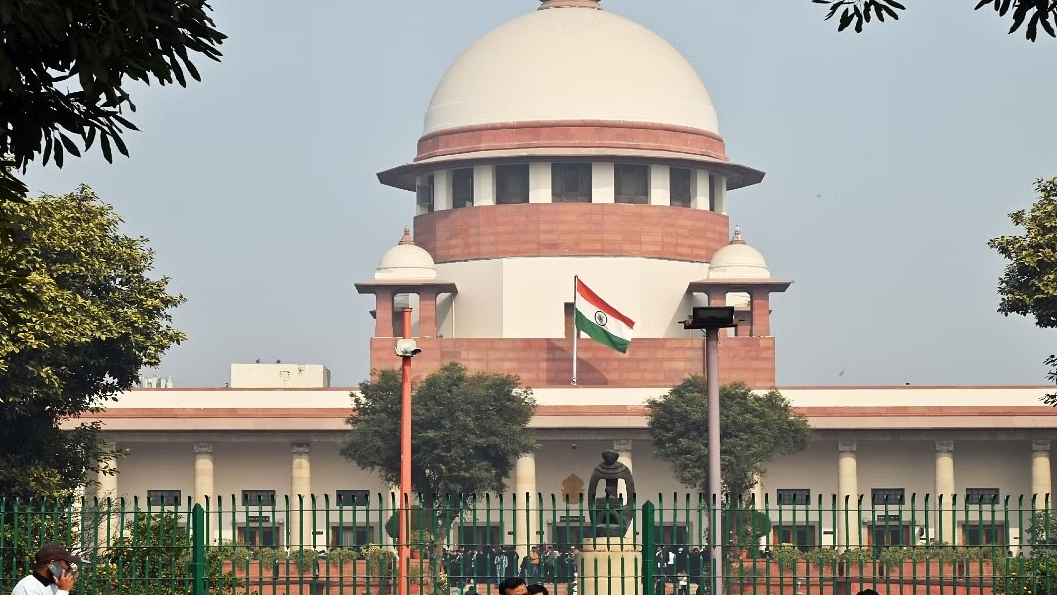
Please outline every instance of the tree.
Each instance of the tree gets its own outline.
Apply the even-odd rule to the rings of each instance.
[[[517,377],[502,374],[470,373],[459,363],[449,363],[417,384],[412,396],[412,489],[426,496],[439,498],[435,511],[439,525],[449,525],[461,511],[460,496],[471,498],[476,494],[503,491],[515,458],[536,448],[533,434],[527,427],[536,407],[530,389],[521,387]],[[393,369],[378,372],[377,380],[361,382],[360,392],[351,394],[355,413],[346,420],[351,430],[341,449],[342,454],[363,469],[378,473],[386,483],[398,484],[400,477],[400,438],[401,374]],[[449,497],[452,504],[443,505]]]
[[[1009,214],[1014,226],[1023,229],[1023,235],[1002,236],[989,241],[987,245],[1004,257],[1008,262],[998,284],[1000,299],[998,311],[1004,315],[1017,314],[1023,316],[1034,316],[1037,327],[1050,329],[1057,328],[1057,177],[1046,180],[1037,180],[1035,186],[1038,196],[1029,210],[1020,209]],[[1057,355],[1050,355],[1044,363],[1052,368],[1048,374],[1049,381],[1057,382]],[[1044,401],[1051,406],[1057,406],[1057,393],[1045,396]]]
[[[0,334],[0,494],[12,496],[68,496],[100,461],[114,454],[102,451],[97,424],[82,423],[70,432],[60,429],[61,421],[98,410],[104,402],[135,384],[142,368],[157,365],[163,352],[186,337],[171,325],[171,310],[184,301],[184,297],[167,293],[168,278],[150,279],[154,258],[145,238],[122,235],[119,230],[121,219],[86,186],[63,196],[44,196],[13,208],[13,214],[24,221],[15,243],[31,292],[40,298],[39,306],[25,311]]]
[[[1036,41],[1040,26],[1051,38],[1056,36],[1053,21],[1057,21],[1057,3],[1052,0],[979,0],[975,7],[975,11],[989,6],[1001,17],[1009,16],[1012,20],[1009,34],[1018,31],[1026,22],[1025,37],[1032,42]],[[898,21],[900,11],[906,8],[903,4],[895,0],[811,0],[817,4],[827,5],[829,9],[825,19],[830,20],[839,14],[838,31],[844,31],[850,27],[857,32],[863,32],[865,25],[873,21],[884,22],[886,18]]]
[[[787,399],[774,389],[759,395],[742,383],[736,382],[720,387],[721,425],[721,468],[725,493],[734,500],[747,494],[764,470],[764,465],[779,455],[789,455],[802,451],[809,443],[811,431],[805,418],[793,412]],[[707,398],[705,378],[694,374],[665,394],[647,401],[649,431],[658,454],[671,465],[678,480],[687,487],[708,493]]]

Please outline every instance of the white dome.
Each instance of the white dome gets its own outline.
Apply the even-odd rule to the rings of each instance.
[[[736,229],[731,243],[716,251],[709,264],[709,279],[770,279],[770,273],[764,257],[758,250],[745,243],[740,234],[740,230]]]
[[[398,245],[391,248],[382,256],[374,276],[375,280],[413,280],[436,279],[436,267],[433,257],[424,249],[414,244],[410,236],[409,230],[405,228],[404,236]]]
[[[550,8],[519,17],[491,31],[462,54],[439,82],[425,117],[424,134],[460,127],[498,123],[538,121],[598,120],[649,123],[688,127],[718,134],[718,120],[710,97],[698,74],[680,53],[655,33],[625,18],[594,8]]]

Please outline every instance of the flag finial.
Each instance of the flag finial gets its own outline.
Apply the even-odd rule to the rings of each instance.
[[[740,228],[739,226],[735,226],[732,238],[730,241],[730,244],[743,244],[747,242],[742,238]]]

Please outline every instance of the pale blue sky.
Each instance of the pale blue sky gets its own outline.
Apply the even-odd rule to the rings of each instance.
[[[984,246],[988,238],[1012,231],[1005,213],[1031,204],[1033,179],[1057,175],[1055,42],[1047,38],[1035,44],[1004,33],[1008,23],[965,2],[913,1],[903,20],[858,34],[836,34],[833,24],[821,22],[822,8],[805,0],[759,3],[734,0],[604,0],[603,7],[638,21],[668,39],[697,68],[712,96],[731,158],[768,172],[764,184],[732,193],[728,210],[749,241],[765,253],[775,276],[795,280],[791,290],[773,300],[773,331],[777,338],[780,385],[951,384],[1043,384],[1043,358],[1055,350],[1054,334],[997,314],[995,284],[1003,262]],[[367,373],[372,301],[355,293],[353,282],[370,278],[379,258],[412,219],[413,196],[378,185],[374,173],[411,160],[433,87],[459,53],[487,30],[537,7],[537,0],[338,1],[215,0],[217,25],[230,36],[222,65],[199,64],[206,81],[186,89],[134,86],[139,132],[126,137],[133,156],[109,167],[99,156],[69,161],[65,169],[33,170],[28,178],[33,192],[61,193],[85,181],[126,217],[126,232],[151,237],[159,268],[188,299],[175,318],[191,340],[168,353],[159,372],[183,387],[224,385],[230,362],[275,361],[327,364],[337,385],[356,385]]]

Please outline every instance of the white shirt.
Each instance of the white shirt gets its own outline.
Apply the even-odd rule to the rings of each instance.
[[[46,586],[35,576],[31,574],[22,579],[12,590],[11,595],[69,595],[67,591],[58,589],[58,586],[53,582]]]

